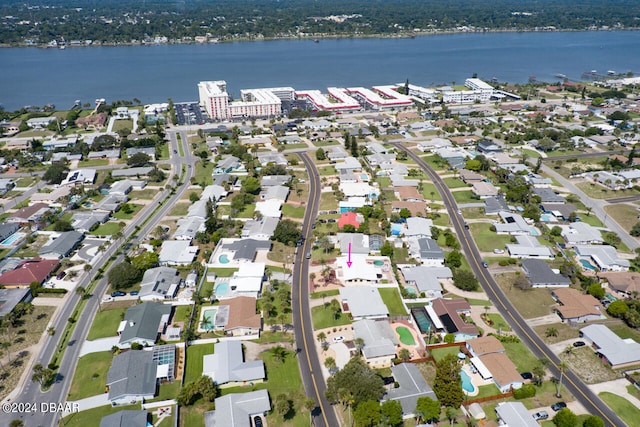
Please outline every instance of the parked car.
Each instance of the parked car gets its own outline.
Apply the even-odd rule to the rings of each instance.
[[[132,291],[128,294],[131,296],[137,296],[139,295],[139,291]]]
[[[531,380],[533,377],[532,373],[530,372],[523,372],[519,375],[525,380]]]
[[[101,302],[105,303],[114,301],[113,300],[113,297],[109,296],[104,297],[101,301]]]
[[[533,419],[537,421],[541,420],[545,420],[549,418],[549,416],[548,412],[544,411],[541,411],[534,414],[533,415]]]
[[[576,348],[585,346],[587,344],[583,341],[577,341],[572,344],[574,348],[575,346]]]
[[[116,291],[111,293],[111,297],[115,297],[126,296],[126,292],[120,291]]]
[[[566,408],[567,406],[565,402],[558,402],[552,405],[551,404],[551,409],[556,412],[560,411],[562,409]]]
[[[502,249],[494,249],[493,253],[494,252],[496,254],[503,254],[504,252],[504,250]]]
[[[66,275],[66,273],[67,272],[63,271],[61,272],[56,275],[56,279],[59,280],[63,279]]]
[[[345,336],[335,336],[337,337],[333,337],[333,341],[334,343],[338,343],[343,342],[345,338],[343,337]]]
[[[311,254],[312,253],[308,252],[305,254],[305,258],[307,259],[310,259],[311,258]]]
[[[259,416],[255,416],[253,419],[253,421],[254,427],[263,427],[263,423],[261,417]]]

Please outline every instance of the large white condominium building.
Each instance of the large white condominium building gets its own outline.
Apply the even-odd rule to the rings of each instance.
[[[462,104],[478,102],[490,102],[496,95],[496,91],[492,86],[481,80],[476,78],[470,78],[465,80],[465,86],[471,90],[457,91],[444,91],[442,94],[443,102],[447,103]]]
[[[200,104],[203,105],[210,118],[217,120],[221,120],[246,117],[271,117],[280,115],[282,110],[281,106],[282,100],[289,101],[294,98],[294,89],[289,87],[256,89],[247,89],[241,90],[241,100],[230,102],[226,87],[226,81],[208,81],[198,83]]]

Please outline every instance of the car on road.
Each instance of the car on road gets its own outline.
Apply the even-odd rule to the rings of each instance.
[[[137,296],[139,295],[139,291],[132,291],[128,294],[131,296]]]
[[[574,348],[575,346],[576,348],[585,346],[587,344],[583,341],[577,341],[572,344]]]
[[[178,151],[174,149],[173,152],[175,154],[179,153],[178,152]]]
[[[487,268],[488,268],[488,263],[484,261],[482,263],[482,267]]]
[[[261,417],[259,416],[255,416],[253,419],[253,421],[254,427],[263,427],[263,423]]]
[[[545,420],[549,418],[549,415],[547,411],[540,411],[534,414],[533,415],[533,419],[537,421]]]
[[[534,377],[533,376],[531,372],[524,372],[520,373],[521,377],[525,380],[530,380]]]
[[[504,252],[504,250],[502,249],[495,249],[492,251],[496,254],[503,254]]]
[[[333,342],[335,343],[339,343],[343,342],[345,338],[343,337],[345,336],[335,336],[337,337],[333,337]]]
[[[463,212],[459,209],[458,208],[457,212],[460,216],[462,213]]]
[[[111,293],[111,297],[115,297],[126,296],[126,292],[120,291],[116,291]]]
[[[308,252],[305,254],[305,258],[307,259],[310,259],[311,258],[311,254],[312,253]]]
[[[100,301],[104,303],[111,302],[114,300],[113,297],[109,296],[107,296],[105,297]]]
[[[551,409],[556,412],[557,412],[567,407],[567,405],[566,403],[561,401],[562,402],[556,402],[555,404],[551,405]]]

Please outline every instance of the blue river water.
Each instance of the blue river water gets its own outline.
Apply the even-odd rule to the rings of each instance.
[[[65,49],[17,48],[0,49],[0,104],[6,109],[16,109],[26,105],[56,104],[57,109],[69,108],[76,99],[93,104],[95,98],[104,98],[108,101],[138,98],[144,103],[157,102],[198,100],[197,83],[203,80],[226,80],[230,94],[238,98],[240,89],[279,86],[291,86],[297,89],[324,89],[329,86],[366,86],[404,82],[407,78],[417,85],[460,84],[475,73],[486,81],[496,77],[500,82],[523,83],[533,74],[541,81],[557,81],[555,74],[560,73],[571,79],[579,79],[584,71],[596,70],[604,74],[609,70],[640,73],[640,32],[626,31],[584,32],[478,33],[429,36],[399,39],[323,39],[318,43],[308,40],[286,40],[193,45],[132,46],[69,48]]]

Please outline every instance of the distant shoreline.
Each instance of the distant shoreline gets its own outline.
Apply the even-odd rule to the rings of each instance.
[[[283,37],[243,37],[219,39],[214,38],[206,42],[197,42],[193,40],[171,40],[160,43],[138,41],[132,42],[98,42],[90,44],[70,44],[51,46],[47,43],[31,44],[0,44],[0,48],[10,49],[15,48],[32,48],[51,49],[72,48],[111,47],[144,46],[179,45],[203,45],[242,42],[293,40],[302,41],[313,41],[345,39],[410,39],[418,37],[424,37],[441,35],[513,33],[547,33],[570,32],[629,32],[640,31],[640,27],[636,28],[610,29],[544,29],[538,30],[534,29],[524,30],[502,29],[462,30],[434,30],[426,32],[413,32],[390,34],[329,34]]]

